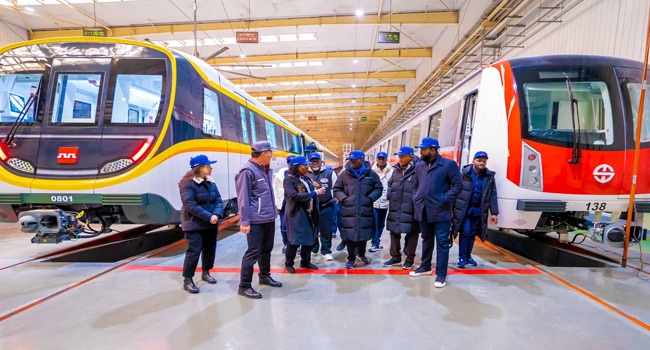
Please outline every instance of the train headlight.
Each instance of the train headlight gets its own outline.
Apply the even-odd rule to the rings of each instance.
[[[32,174],[36,172],[34,167],[30,162],[26,161],[16,158],[10,158],[6,163],[6,164],[19,171]]]
[[[100,169],[100,173],[103,174],[109,173],[116,172],[125,168],[134,163],[131,159],[119,159],[114,161],[107,163]]]
[[[520,187],[541,191],[543,188],[543,180],[541,170],[541,155],[534,149],[523,142],[522,171],[520,183]]]

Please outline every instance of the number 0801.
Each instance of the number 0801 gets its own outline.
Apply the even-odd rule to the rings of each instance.
[[[57,195],[58,196],[51,196],[51,200],[52,202],[65,203],[69,203],[73,202],[73,196]]]

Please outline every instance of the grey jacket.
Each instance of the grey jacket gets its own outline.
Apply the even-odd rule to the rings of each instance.
[[[238,202],[238,207],[240,219],[240,225],[260,224],[274,222],[277,215],[277,210],[274,201],[274,196],[271,181],[272,176],[271,170],[251,160],[249,160],[242,168],[235,177]]]

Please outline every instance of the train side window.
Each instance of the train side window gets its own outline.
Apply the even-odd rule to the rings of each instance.
[[[641,98],[641,84],[637,83],[627,83],[626,86],[630,102],[634,125],[633,130],[634,139],[636,140],[636,132],[638,117],[638,111]],[[642,143],[650,142],[650,95],[646,94],[645,96],[643,117],[642,122],[641,138],[640,139]]]
[[[284,128],[282,128],[283,142],[285,147],[284,150],[287,151],[291,151],[291,146],[289,134],[291,134]]]
[[[255,119],[255,115],[253,111],[249,111],[250,129],[252,143],[253,143],[258,141],[257,134],[257,128]]]
[[[163,75],[157,75],[118,74],[114,90],[113,103],[110,123],[151,124],[155,123],[161,107]]]
[[[411,128],[410,142],[409,146],[413,147],[420,144],[420,138],[421,124],[419,123],[417,124]]]
[[[404,130],[401,135],[401,138],[400,147],[406,145],[407,139],[407,130]]]
[[[74,74],[62,73],[57,75],[53,107],[51,115],[51,124],[72,124],[97,125],[97,120],[99,93],[102,82],[102,74]]]
[[[280,150],[285,150],[285,145],[283,137],[283,131],[284,129],[280,126],[278,125],[274,128],[276,131],[277,149]]]
[[[204,101],[203,124],[203,132],[206,134],[216,136],[222,136],[221,124],[219,106],[218,97],[217,93],[206,88],[204,88]]]
[[[444,108],[440,115],[438,115],[439,123],[438,136],[440,147],[446,147],[455,146],[458,132],[458,127],[460,115],[460,109],[462,100],[459,100]]]
[[[438,139],[439,131],[440,127],[440,123],[442,115],[441,111],[439,111],[429,117],[429,129],[427,135],[429,137],[435,138]]]
[[[268,140],[267,137],[267,132],[265,123],[267,120],[266,118],[259,114],[255,114],[256,126],[256,130],[257,140],[259,141]]]
[[[240,105],[240,114],[242,130],[243,138],[243,143],[248,144],[249,142],[248,131],[248,127],[245,107],[244,107]]]
[[[291,134],[292,144],[291,152],[294,153],[300,154],[302,153],[302,149],[299,137],[297,136],[299,135]]]
[[[277,149],[278,149],[278,145],[276,137],[276,131],[275,124],[272,122],[267,120],[266,119],[265,124],[267,139],[269,142],[272,148]]]

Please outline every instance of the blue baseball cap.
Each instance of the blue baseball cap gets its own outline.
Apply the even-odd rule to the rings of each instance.
[[[430,137],[425,137],[424,139],[423,137],[421,144],[415,147],[418,148],[429,148],[427,147],[440,148],[439,143],[437,139]]]
[[[293,157],[290,162],[290,166],[305,165],[310,165],[310,164],[306,159],[304,156],[295,156],[297,157]]]
[[[388,156],[386,152],[381,152],[377,153],[376,159],[377,158],[388,158]]]
[[[402,146],[399,150],[399,151],[394,154],[400,156],[409,155],[414,155],[414,149],[408,146]]]
[[[365,159],[365,155],[363,151],[357,150],[352,150],[349,154],[347,159],[352,160],[361,159]]]
[[[488,159],[489,158],[487,153],[483,151],[481,151],[477,152],[474,156],[474,159],[479,158],[484,158]]]
[[[267,141],[258,141],[252,144],[252,151],[257,152],[272,151],[272,149],[270,143]]]
[[[290,163],[291,159],[295,157],[296,156],[291,155],[287,157],[286,160],[287,163]]]
[[[314,159],[319,159],[320,161],[321,157],[320,154],[316,153],[310,153],[308,158],[310,161]]]
[[[200,155],[197,156],[190,159],[190,167],[193,168],[197,167],[197,166],[213,164],[217,162],[216,160],[214,161],[210,161],[206,155]]]

